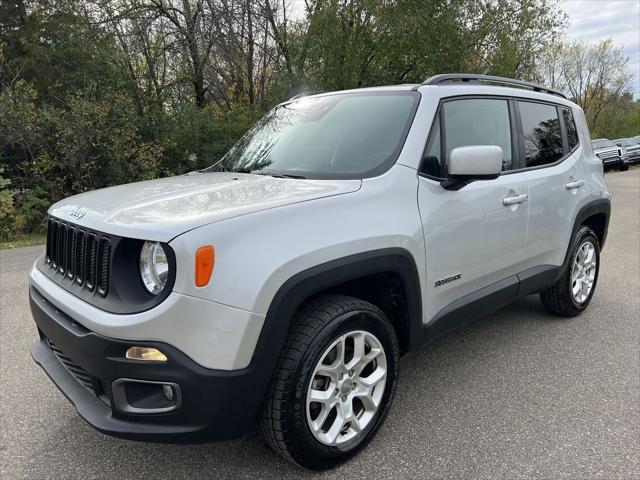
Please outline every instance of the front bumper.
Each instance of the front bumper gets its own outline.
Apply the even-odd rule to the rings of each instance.
[[[158,342],[126,341],[109,338],[91,331],[80,325],[41,295],[35,287],[30,286],[30,303],[33,316],[38,328],[40,340],[34,344],[31,351],[34,359],[76,408],[81,417],[93,427],[104,433],[129,439],[162,442],[195,442],[236,438],[248,432],[255,423],[263,392],[263,379],[264,373],[260,367],[250,366],[241,370],[227,371],[204,368],[172,346]],[[128,414],[115,409],[111,383],[120,378],[173,383],[179,386],[182,395],[180,408],[170,413],[156,414]],[[156,347],[169,357],[165,364],[125,359],[124,352],[132,345]]]
[[[111,313],[95,307],[75,296],[53,281],[40,271],[36,263],[30,273],[30,285],[34,286],[42,296],[77,322],[92,331],[106,337],[142,341],[151,340],[172,345],[200,365],[208,369],[219,370],[238,370],[248,367],[255,353],[255,348],[265,320],[265,315],[252,312],[188,295],[172,292],[158,305],[153,308],[139,313],[123,315]]]

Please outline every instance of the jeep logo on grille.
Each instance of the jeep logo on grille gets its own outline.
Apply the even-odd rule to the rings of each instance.
[[[71,214],[69,215],[77,219],[81,219],[87,212],[87,210],[79,207],[75,207],[69,214]]]

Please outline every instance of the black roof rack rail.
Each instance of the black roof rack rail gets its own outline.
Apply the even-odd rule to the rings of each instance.
[[[421,85],[438,85],[446,83],[475,83],[479,84],[483,82],[486,83],[501,84],[507,86],[514,86],[527,88],[537,92],[552,94],[568,99],[562,92],[533,83],[520,80],[506,78],[504,77],[476,74],[439,74],[431,77],[425,80]]]

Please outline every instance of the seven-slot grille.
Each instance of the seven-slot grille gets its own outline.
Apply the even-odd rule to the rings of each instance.
[[[91,291],[95,291],[103,297],[107,295],[109,282],[111,245],[109,238],[98,233],[82,229],[74,225],[50,218],[48,224],[46,255],[46,263],[59,274]]]

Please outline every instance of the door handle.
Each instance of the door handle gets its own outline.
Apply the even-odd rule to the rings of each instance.
[[[584,180],[578,180],[576,181],[572,181],[566,184],[565,186],[567,190],[576,189],[581,187],[584,186]]]
[[[507,197],[503,198],[502,202],[504,206],[509,206],[519,204],[528,201],[528,194],[522,194],[517,196]]]

